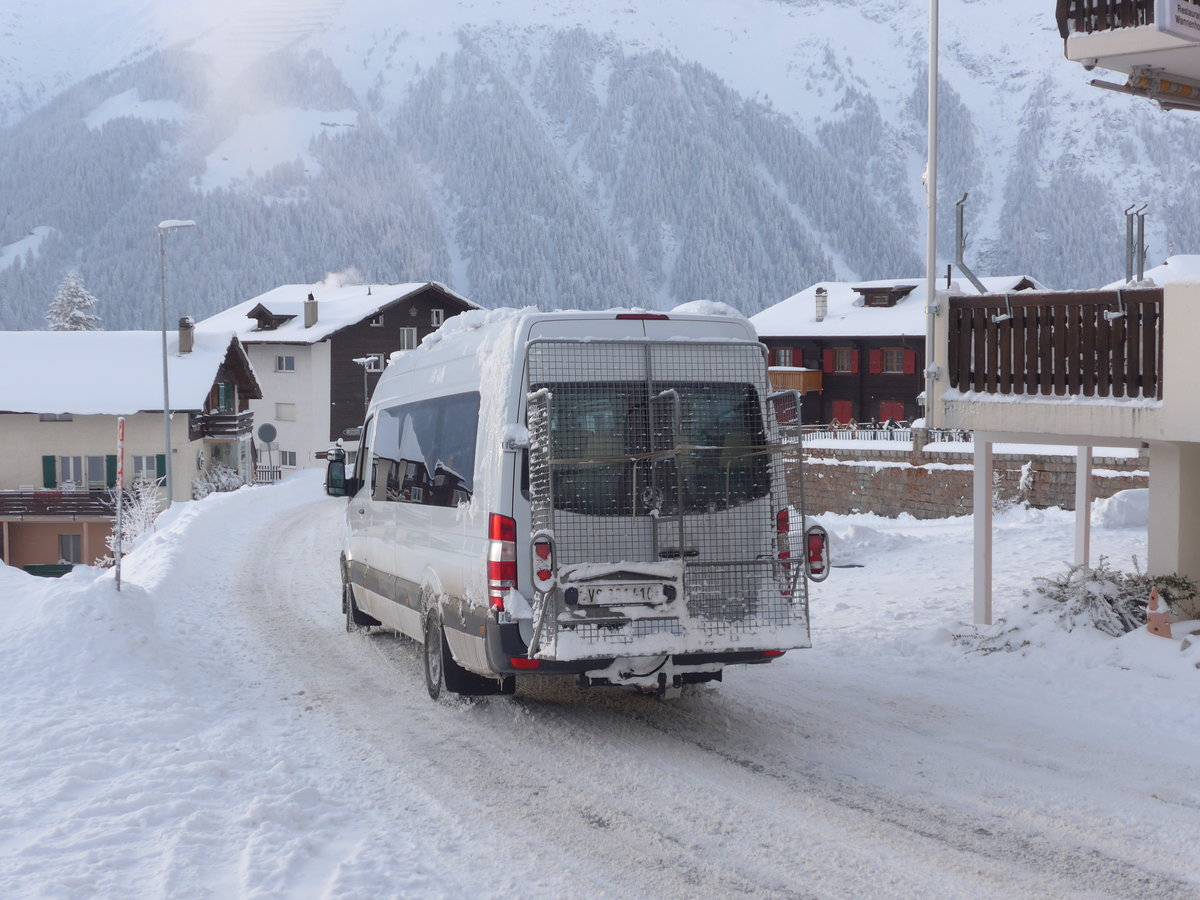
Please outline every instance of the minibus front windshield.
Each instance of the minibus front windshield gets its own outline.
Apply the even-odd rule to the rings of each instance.
[[[770,488],[761,405],[756,387],[745,383],[711,382],[656,383],[652,386],[642,382],[562,382],[544,385],[549,388],[554,507],[562,511],[596,516],[667,515],[713,512],[731,508],[765,496]]]

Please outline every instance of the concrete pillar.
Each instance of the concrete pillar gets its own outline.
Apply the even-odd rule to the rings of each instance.
[[[1148,569],[1151,574],[1168,574],[1177,572],[1195,580],[1200,580],[1200,443],[1182,443],[1155,442],[1150,445],[1150,480],[1148,539]]]
[[[974,571],[974,624],[979,625],[992,625],[992,503],[993,457],[991,436],[981,432],[975,432],[974,442],[973,503],[974,547],[973,567]]]
[[[1075,493],[1075,565],[1089,566],[1090,554],[1090,524],[1091,474],[1092,466],[1091,447],[1081,445],[1077,450]]]

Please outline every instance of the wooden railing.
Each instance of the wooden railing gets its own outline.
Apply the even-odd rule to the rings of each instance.
[[[1046,395],[1073,395],[1103,398],[1162,398],[1163,292],[1158,287],[1116,291],[1032,293],[949,298],[949,383],[960,390],[1005,394]]]
[[[1061,37],[1065,39],[1072,33],[1080,34],[1154,24],[1154,0],[1056,0],[1056,18]]]
[[[788,367],[769,367],[768,372],[771,386],[775,390],[798,390],[802,394],[822,390],[823,377],[822,372]]]
[[[221,412],[202,414],[192,414],[189,419],[189,439],[196,440],[204,437],[217,438],[225,437],[234,438],[250,434],[253,428],[253,414],[250,410],[238,413],[230,412]]]

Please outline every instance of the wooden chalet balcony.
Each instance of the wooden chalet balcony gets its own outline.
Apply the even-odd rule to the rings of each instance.
[[[1115,403],[1130,399],[1163,399],[1163,292],[1160,287],[1116,291],[1032,293],[949,297],[947,377],[951,388],[988,394],[1109,398]]]
[[[13,518],[43,517],[84,518],[115,517],[114,499],[108,490],[81,491],[38,490],[34,491],[4,490],[0,492],[0,517]]]
[[[774,390],[796,390],[803,394],[822,391],[822,372],[813,370],[790,367],[769,367],[768,372],[771,385]]]
[[[240,438],[250,434],[253,429],[253,413],[249,411],[239,413],[229,412],[218,412],[203,414],[192,414],[189,419],[189,440],[195,440],[202,438]]]
[[[1090,34],[1096,32],[1155,24],[1155,0],[1056,0],[1056,18],[1061,36],[1065,39],[1072,34]]]
[[[1100,69],[1123,73],[1130,76],[1125,85],[1102,78],[1092,79],[1093,85],[1122,93],[1153,99],[1166,109],[1200,109],[1200,16],[1190,3],[1175,4],[1152,0],[1056,0],[1056,17],[1067,59],[1081,63],[1086,70]]]

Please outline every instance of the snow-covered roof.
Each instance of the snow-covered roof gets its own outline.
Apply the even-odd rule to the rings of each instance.
[[[815,284],[750,318],[760,337],[823,337],[924,336],[926,328],[926,280],[921,278],[873,281],[823,282]],[[891,289],[903,287],[913,288],[892,307],[868,307],[863,304],[863,289]],[[1044,286],[1028,276],[994,276],[980,279],[990,294],[1011,292],[1023,282],[1031,283],[1035,289],[1044,290]],[[827,291],[827,313],[822,322],[816,322],[815,295],[819,287]],[[966,279],[951,284],[950,291],[961,294],[979,293]]]
[[[1200,255],[1176,255],[1170,257],[1162,264],[1145,271],[1142,286],[1162,286],[1171,282],[1200,281]],[[1129,286],[1124,280],[1105,285],[1104,289],[1109,290],[1123,288]]]
[[[393,284],[357,284],[333,285],[324,282],[310,285],[284,285],[238,304],[197,323],[197,332],[235,332],[244,343],[316,343],[343,329],[373,316],[390,304],[432,286],[472,308],[479,308],[476,304],[435,282],[424,282]],[[249,313],[261,306],[275,317],[293,317],[271,330],[258,330],[258,320],[249,317]],[[318,303],[318,321],[310,328],[304,327],[304,303],[310,293]]]
[[[96,331],[88,332],[4,331],[0,333],[0,412],[125,415],[147,410],[161,410],[163,405],[161,331]],[[235,335],[231,332],[196,334],[192,353],[178,354],[178,331],[167,333],[169,388],[172,409],[186,411],[202,409]]]

